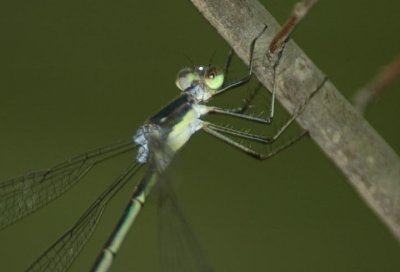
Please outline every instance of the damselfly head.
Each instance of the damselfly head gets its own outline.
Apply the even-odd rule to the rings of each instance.
[[[188,88],[192,88],[196,86],[199,86],[204,89],[204,91],[210,90],[211,91],[215,91],[219,89],[222,85],[224,81],[224,74],[222,70],[217,67],[213,66],[197,66],[191,67],[184,68],[178,72],[176,82],[178,88],[183,91],[187,90]]]

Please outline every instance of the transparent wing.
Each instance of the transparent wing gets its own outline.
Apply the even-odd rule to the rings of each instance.
[[[186,271],[201,272],[209,272],[214,271],[200,243],[196,238],[182,210],[179,205],[175,193],[174,195],[172,184],[169,183],[169,180],[163,180],[159,187],[160,191],[159,196],[159,231],[160,249],[161,271],[166,272]]]
[[[91,236],[108,202],[133,176],[140,168],[143,164],[135,163],[128,167],[126,171],[117,178],[96,200],[67,232],[63,235],[40,256],[26,271],[39,271],[41,272],[46,271],[50,272],[67,271],[84,246]]]
[[[165,172],[170,163],[175,155],[173,150],[167,145],[165,139],[160,139],[154,136],[150,141],[152,154],[151,155],[152,165],[155,165],[154,170],[158,171],[160,179],[156,188],[158,192],[158,208],[160,259],[161,271],[166,272],[186,271],[197,272],[209,272],[213,271],[199,242],[192,231],[181,208],[179,207],[177,199],[174,193],[172,181]]]
[[[80,180],[93,166],[102,161],[133,149],[135,145],[132,141],[128,142],[116,144],[90,151],[63,162],[49,169],[33,172],[26,175],[9,179],[0,183],[0,230],[14,223],[18,220],[32,213],[38,209],[44,206],[64,193]]]

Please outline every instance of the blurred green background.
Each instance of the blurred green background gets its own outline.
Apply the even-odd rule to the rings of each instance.
[[[213,52],[216,62],[222,65],[229,47],[224,41],[188,1],[81,1],[1,1],[0,6],[0,151],[0,178],[4,179],[49,166],[87,150],[123,139],[129,139],[145,119],[178,94],[174,82],[177,70],[190,64],[188,57],[196,64],[207,64]],[[176,183],[180,201],[196,234],[217,271],[400,271],[400,246],[388,230],[358,196],[343,176],[311,140],[306,139],[270,160],[260,163],[200,132],[180,154],[171,175]],[[355,90],[365,84],[385,65],[400,53],[398,12],[400,1],[335,0],[320,2],[296,31],[294,39],[346,97],[350,98]],[[53,241],[70,226],[103,189],[136,154],[132,154],[97,168],[82,183],[61,199],[0,233],[0,271],[21,271]],[[147,205],[123,246],[112,271],[158,271],[158,254],[156,206],[154,201]],[[400,151],[400,131],[397,119],[399,115],[400,86],[398,82],[388,88],[366,114],[366,118],[396,151]],[[93,238],[72,267],[72,271],[87,271],[124,206],[133,188],[132,182],[109,206]],[[282,24],[290,12],[295,1],[262,0],[265,6]],[[241,71],[242,64],[236,60],[234,70]],[[240,103],[236,98],[227,104]]]

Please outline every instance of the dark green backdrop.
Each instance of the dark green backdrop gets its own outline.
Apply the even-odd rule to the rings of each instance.
[[[129,138],[144,119],[178,94],[174,81],[177,70],[190,63],[187,56],[195,63],[207,63],[214,51],[216,62],[223,63],[228,46],[208,24],[188,1],[81,1],[2,1],[0,7],[0,175],[2,179],[47,166],[92,148]],[[172,175],[178,187],[179,197],[194,230],[217,271],[400,271],[400,247],[389,232],[359,197],[343,176],[311,140],[307,139],[269,161],[259,163],[205,135],[199,133],[180,155]],[[398,12],[400,4],[394,0],[321,1],[297,30],[294,39],[347,97],[364,84],[382,67],[400,53]],[[60,200],[0,233],[0,271],[21,271],[77,218],[102,189],[135,154],[98,168],[81,184]],[[131,232],[118,257],[113,271],[157,271],[158,250],[155,205],[150,203]],[[398,127],[400,87],[399,83],[390,86],[365,116],[396,151],[400,151],[400,131]],[[105,235],[114,224],[132,189],[131,183],[106,212],[97,232],[73,267],[72,271],[86,271],[102,245]],[[282,23],[290,11],[294,1],[263,0],[264,4]]]

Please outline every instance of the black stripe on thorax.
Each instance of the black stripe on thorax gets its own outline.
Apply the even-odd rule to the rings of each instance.
[[[169,126],[171,127],[180,122],[187,112],[191,110],[194,102],[190,95],[184,93],[169,103],[165,106],[157,113],[148,120],[148,123],[152,123],[161,126]]]

